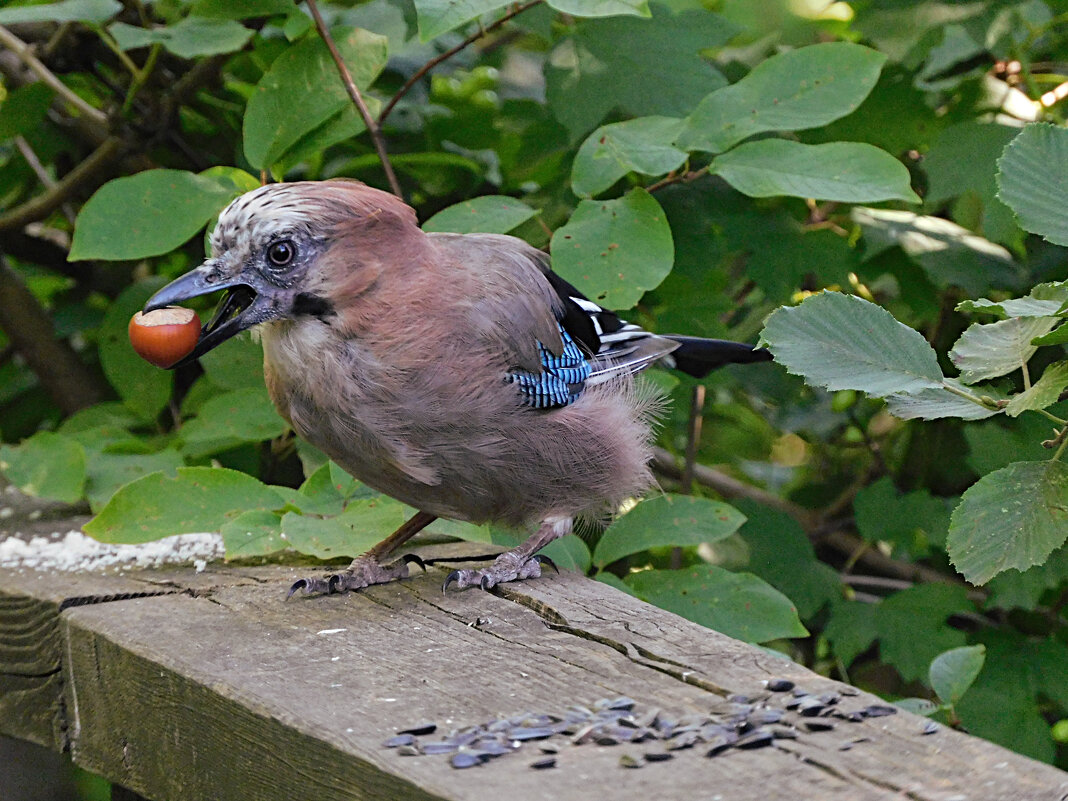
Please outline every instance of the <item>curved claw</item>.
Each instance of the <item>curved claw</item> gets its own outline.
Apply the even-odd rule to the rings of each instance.
[[[407,564],[415,563],[422,569],[424,573],[427,571],[427,566],[422,558],[414,554],[406,554],[400,557],[400,560]]]
[[[560,572],[558,567],[554,561],[548,556],[541,554],[536,554],[531,558],[541,564],[550,566],[554,571],[555,573],[559,574]]]
[[[480,580],[480,588],[484,591],[489,591],[493,586],[490,582],[489,576],[483,575]]]
[[[300,590],[305,596],[317,592],[329,594],[336,591],[334,587],[339,577],[336,575],[323,578],[316,577],[310,578],[303,578],[296,581],[290,588],[285,599],[287,600]]]
[[[450,584],[460,579],[462,573],[458,570],[450,572],[443,583],[442,590],[443,595],[445,594]]]

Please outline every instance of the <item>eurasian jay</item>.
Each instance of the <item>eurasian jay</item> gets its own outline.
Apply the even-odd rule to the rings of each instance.
[[[592,302],[550,269],[548,256],[519,239],[503,235],[423,233],[413,209],[394,196],[351,180],[266,185],[237,198],[222,212],[211,238],[212,257],[160,290],[145,305],[146,312],[220,290],[229,290],[192,353],[175,366],[188,363],[242,330],[257,326],[263,344],[266,387],[277,409],[294,430],[362,482],[421,511],[338,575],[298,580],[291,591],[326,592],[356,589],[406,576],[411,556],[386,565],[383,560],[436,517],[537,529],[523,544],[501,555],[486,569],[452,571],[444,585],[491,587],[501,582],[541,575],[540,548],[569,532],[576,517],[602,519],[654,484],[650,471],[651,427],[661,402],[654,393],[636,387],[630,376],[658,360],[699,377],[724,364],[768,361],[770,353],[741,343],[650,333]]]

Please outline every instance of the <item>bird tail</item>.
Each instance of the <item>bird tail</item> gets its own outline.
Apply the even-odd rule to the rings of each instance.
[[[664,361],[674,361],[674,367],[692,376],[699,378],[705,377],[710,372],[727,364],[737,363],[741,364],[762,362],[772,360],[772,354],[766,349],[738,342],[670,334],[659,335],[680,344]]]

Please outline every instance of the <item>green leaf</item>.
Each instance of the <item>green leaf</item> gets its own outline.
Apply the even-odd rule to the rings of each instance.
[[[244,170],[236,167],[220,165],[203,170],[199,175],[204,178],[214,181],[223,189],[236,195],[240,195],[258,188],[261,186],[260,180]]]
[[[824,629],[824,634],[832,645],[836,657],[847,667],[861,654],[868,650],[877,638],[875,624],[878,608],[870,604],[851,601],[840,601],[831,605],[829,620]]]
[[[923,716],[929,716],[938,711],[939,707],[930,700],[925,698],[912,697],[895,700],[894,705],[911,713]]]
[[[415,5],[418,21],[420,40],[426,43],[438,36],[492,11],[507,7],[510,2],[499,0],[416,0]]]
[[[429,232],[475,233],[479,232],[505,234],[535,216],[538,212],[520,201],[506,196],[489,195],[478,197],[452,205],[434,215],[423,224],[423,230]]]
[[[343,109],[350,101],[326,46],[319,37],[310,37],[287,50],[275,60],[259,82],[247,105],[243,122],[243,139],[245,154],[250,163],[259,170],[271,167],[306,134],[313,131]],[[357,28],[339,28],[331,31],[341,55],[359,88],[366,89],[384,68],[387,58],[387,38]]]
[[[133,350],[128,337],[128,326],[130,318],[143,307],[148,298],[164,285],[164,279],[154,277],[128,287],[109,306],[99,331],[99,354],[104,373],[125,404],[144,420],[153,420],[169,401],[173,384],[173,373],[158,368],[141,359]]]
[[[552,268],[595,302],[612,309],[632,308],[647,290],[655,288],[671,272],[674,250],[670,227],[658,202],[645,189],[635,188],[619,199],[604,201],[582,200],[567,224],[556,231],[552,240]]]
[[[885,477],[859,491],[854,501],[854,506],[857,528],[863,539],[870,543],[885,542],[893,544],[896,558],[903,552],[913,558],[926,555],[931,543],[944,543],[950,519],[950,511],[943,500],[932,496],[926,489],[899,495],[890,477]]]
[[[906,393],[940,386],[943,378],[935,352],[919,333],[895,320],[885,309],[857,297],[835,292],[825,292],[808,297],[796,307],[778,309],[769,317],[761,334],[761,343],[769,347],[778,362],[790,372],[803,376],[808,382],[833,390],[854,389],[879,397],[895,393]]]
[[[697,623],[746,642],[765,642],[776,639],[807,636],[808,632],[799,620],[796,610],[788,598],[760,579],[750,573],[735,573],[713,565],[701,564],[686,569],[641,571],[627,576],[625,582],[640,598]]]
[[[1010,610],[1016,608],[1033,611],[1039,607],[1046,592],[1057,589],[1068,581],[1068,547],[1062,546],[1054,551],[1044,563],[1030,568],[1022,572],[1016,571],[1007,571],[992,578],[985,587],[989,594],[985,608]]]
[[[1068,466],[1058,460],[1032,462],[1017,462],[984,476],[965,492],[953,513],[947,541],[947,549],[951,562],[970,583],[981,585],[1000,572],[1012,568],[1022,571],[1041,563],[1068,538]]]
[[[223,525],[220,530],[225,548],[226,560],[264,556],[286,549],[289,545],[281,535],[281,515],[273,511],[261,509],[254,509],[243,513]]]
[[[929,682],[938,697],[943,703],[955,706],[975,681],[982,669],[986,656],[986,648],[982,644],[955,648],[942,653],[932,661],[929,671]]]
[[[591,563],[591,557],[589,549],[584,541],[574,534],[570,534],[562,538],[555,540],[539,552],[553,560],[560,570],[570,570],[585,574],[589,570]],[[543,575],[552,569],[543,567]]]
[[[335,517],[325,518],[305,517],[292,512],[286,513],[282,519],[283,536],[290,546],[299,552],[322,559],[330,559],[338,557],[356,557],[392,533],[404,523],[407,514],[405,506],[399,502],[384,496],[351,501],[343,513]]]
[[[682,120],[676,118],[652,116],[602,126],[587,138],[576,155],[572,170],[572,191],[579,196],[595,195],[607,189],[625,175],[633,171],[647,175],[660,175],[680,167],[688,155],[671,144],[682,128]]]
[[[927,584],[913,587],[891,595],[877,607],[874,625],[880,644],[880,658],[895,667],[906,681],[916,680],[926,676],[931,661],[942,652],[965,644],[965,634],[946,622],[952,615],[974,611],[974,605],[968,600],[966,588],[958,586]]]
[[[265,386],[263,370],[263,349],[259,341],[246,333],[232,338],[200,357],[199,361],[204,368],[206,374],[214,385],[227,389],[261,388]]]
[[[159,43],[167,50],[184,59],[235,52],[242,49],[255,32],[236,21],[204,18],[189,16],[174,25],[148,29],[117,22],[108,28],[121,50],[129,50]]]
[[[280,436],[288,430],[288,424],[279,416],[264,386],[234,390],[210,399],[200,407],[197,416],[183,425],[179,435],[181,451],[188,457],[194,459],[205,455],[222,451],[243,443],[258,443]]]
[[[85,495],[94,511],[100,511],[122,486],[148,474],[162,471],[169,475],[174,475],[177,468],[184,466],[184,461],[180,453],[171,447],[154,452],[146,453],[135,452],[131,453],[113,452],[107,450],[90,453],[86,463],[86,479]]]
[[[745,516],[727,504],[696,496],[664,494],[641,501],[631,510],[611,524],[597,544],[592,563],[600,568],[626,556],[656,547],[695,545],[719,541],[733,534],[745,521]]]
[[[965,312],[994,314],[1002,318],[1019,317],[1042,317],[1065,316],[1064,308],[1068,301],[1068,282],[1053,282],[1036,285],[1026,297],[1011,299],[997,302],[988,299],[968,300],[963,301],[956,306],[956,310]]]
[[[642,17],[650,17],[651,13],[646,0],[547,0],[547,4],[558,11],[578,17],[600,17],[620,15],[630,15]]]
[[[1050,726],[1039,707],[1038,692],[1050,698],[1061,697],[1063,703],[1066,663],[1063,644],[1042,640],[1036,641],[1008,627],[987,627],[975,633],[987,647],[987,655],[984,667],[973,685],[956,706],[954,710],[970,733],[986,738],[1018,752],[1051,763],[1055,757],[1055,745],[1050,736]],[[1048,710],[1048,702],[1044,700],[1042,706]],[[1054,680],[1047,684],[1047,675]]]
[[[44,120],[54,96],[53,90],[42,82],[35,82],[11,91],[0,105],[0,140],[6,140],[18,135],[23,135],[39,127]]]
[[[974,197],[980,204],[975,230],[989,239],[1007,244],[1013,243],[1021,234],[1011,211],[996,196],[996,161],[1006,146],[1020,131],[1019,127],[970,121],[947,128],[935,137],[921,164],[928,177],[928,189],[924,197],[925,208],[935,212],[953,198]],[[959,215],[954,214],[957,221],[963,223]],[[900,114],[900,107],[894,111]]]
[[[103,185],[84,205],[78,215],[69,258],[73,261],[89,259],[118,260],[136,259],[164,254],[188,241],[231,200],[238,194],[222,187],[215,181],[182,170],[157,169],[115,179]]]
[[[1015,212],[1021,227],[1057,245],[1068,245],[1068,225],[1062,212],[1068,205],[1068,190],[1062,178],[1068,168],[1068,130],[1049,124],[1032,124],[1025,127],[1007,146],[998,163],[998,197]]]
[[[851,210],[850,215],[864,230],[865,259],[869,261],[891,247],[899,246],[909,257],[923,268],[932,282],[938,287],[959,286],[974,295],[983,294],[993,285],[1010,286],[1017,282],[1016,269],[1009,251],[948,220],[904,211],[858,207]]]
[[[737,83],[714,92],[704,98],[686,121],[686,126],[677,143],[681,149],[720,153],[752,135],[769,131],[793,131],[819,127],[847,115],[856,109],[876,84],[886,55],[862,46],[840,42],[813,45],[785,52],[763,61]]]
[[[244,473],[224,468],[183,467],[178,469],[176,478],[166,478],[163,473],[152,473],[121,488],[98,515],[84,526],[84,532],[102,542],[133,544],[155,540],[174,534],[219,531],[222,526],[250,509],[280,509],[285,500],[273,489]]]
[[[748,519],[739,532],[748,548],[748,570],[783,593],[795,604],[802,619],[807,620],[841,595],[842,587],[838,572],[817,559],[813,545],[801,525],[788,515],[758,503],[739,500],[736,504]]]
[[[1049,332],[1059,321],[1055,318],[1012,318],[988,324],[972,324],[958,339],[949,353],[950,360],[961,372],[960,380],[966,384],[997,377],[1022,368],[1038,348],[1031,341]]]
[[[82,22],[98,24],[108,20],[122,10],[122,4],[116,0],[63,0],[59,2],[53,2],[35,5],[26,5],[0,9],[0,25],[39,22]]]
[[[290,14],[294,7],[292,0],[195,0],[190,13],[204,17],[234,19],[242,19],[267,16]]]
[[[694,9],[672,13],[666,6],[654,3],[651,7],[652,21],[631,17],[618,17],[581,21],[572,36],[563,40],[551,54],[545,69],[547,100],[554,116],[568,129],[572,140],[577,141],[603,120],[606,114],[616,107],[631,116],[661,115],[681,117],[689,113],[702,97],[728,83],[722,74],[701,55],[702,50],[723,46],[739,29],[723,17],[703,9]]]
[[[47,431],[41,431],[16,446],[0,444],[0,470],[9,481],[28,495],[72,503],[78,502],[82,498],[86,477],[86,457],[83,447],[71,437]]]
[[[1011,417],[1016,417],[1024,411],[1032,409],[1045,409],[1058,401],[1060,393],[1068,386],[1068,361],[1062,361],[1047,366],[1038,382],[1023,392],[1014,396],[1006,408],[1006,414]]]
[[[791,196],[852,203],[898,199],[913,203],[921,202],[919,197],[911,190],[908,169],[891,155],[869,144],[836,142],[818,145],[807,145],[783,139],[765,139],[742,145],[716,158],[711,165],[711,173],[720,176],[738,190],[752,197]]]
[[[979,403],[973,402],[945,388],[950,386],[962,392],[980,397],[989,396],[996,400],[1007,399],[1006,393],[990,386],[980,386],[968,387],[955,378],[945,378],[941,387],[928,388],[908,393],[891,394],[885,397],[889,413],[903,420],[918,419],[930,420],[952,417],[968,420],[978,420],[987,418],[999,413],[999,409],[993,409]]]

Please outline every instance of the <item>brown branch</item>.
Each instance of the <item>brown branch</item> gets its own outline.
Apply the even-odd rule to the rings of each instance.
[[[543,2],[543,0],[531,0],[524,4],[515,6],[505,15],[484,28],[480,25],[478,31],[470,35],[459,44],[440,54],[427,62],[409,78],[401,88],[384,107],[378,118],[378,124],[382,124],[402,97],[431,70],[439,64],[455,55],[479,39],[498,28],[519,14]]]
[[[856,564],[871,572],[913,583],[947,583],[966,587],[970,592],[975,590],[958,576],[951,576],[921,564],[901,562],[885,555],[877,549],[868,547],[866,542],[857,535],[844,530],[837,524],[823,522],[827,519],[818,513],[743,482],[712,468],[698,464],[694,470],[694,479],[700,484],[714,490],[726,498],[745,498],[789,514],[804,528],[816,545],[828,548],[848,558],[852,556]],[[681,478],[683,472],[672,455],[664,449],[655,448],[652,464],[657,471],[672,478]],[[820,530],[830,526],[830,531]]]
[[[56,182],[47,171],[28,142],[21,135],[14,138],[14,144],[37,177],[39,182],[49,191],[55,191]],[[75,216],[69,204],[63,203],[62,208],[63,214],[72,225],[74,224]]]
[[[0,216],[0,232],[23,228],[27,224],[43,219],[72,197],[77,190],[95,178],[121,156],[125,147],[122,139],[113,136],[109,138],[58,182],[44,193],[36,196],[6,213]]]
[[[326,44],[334,61],[347,92],[366,126],[383,167],[388,182],[393,193],[403,199],[403,193],[388,157],[384,139],[377,123],[370,113],[362,97],[323,20],[315,0],[307,0],[309,9],[312,13],[319,34]]]
[[[654,192],[666,186],[677,183],[689,183],[703,176],[709,172],[710,168],[708,165],[699,169],[680,173],[673,171],[669,173],[662,179],[645,188],[649,192]]]
[[[31,46],[24,42],[5,28],[0,25],[0,43],[9,49],[47,85],[68,103],[82,114],[100,125],[107,125],[107,116],[101,111],[90,105],[65,85],[41,62],[33,55]]]
[[[109,397],[108,388],[101,378],[82,363],[78,356],[64,340],[58,339],[47,313],[4,259],[0,256],[0,326],[57,406],[67,415]]]
[[[786,513],[795,519],[807,530],[814,529],[818,521],[817,514],[813,511],[734,478],[722,472],[704,465],[695,464],[692,477],[700,484],[710,488],[727,498],[746,498]],[[654,468],[664,474],[677,479],[682,478],[682,471],[677,464],[674,455],[661,448],[654,448],[652,464]]]

